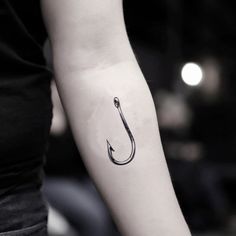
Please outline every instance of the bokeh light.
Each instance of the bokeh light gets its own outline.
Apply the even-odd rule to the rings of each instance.
[[[200,84],[203,78],[203,71],[201,67],[198,64],[194,63],[190,62],[192,63],[186,63],[182,68],[181,74],[182,78],[182,79],[187,85],[192,86],[196,86]]]

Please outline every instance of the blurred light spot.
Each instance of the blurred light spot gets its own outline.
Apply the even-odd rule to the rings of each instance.
[[[69,229],[70,228],[69,224],[65,218],[56,210],[50,206],[49,208],[48,221],[48,230],[50,235],[54,235],[61,236],[68,235]]]
[[[195,63],[186,63],[183,67],[181,73],[182,78],[185,83],[190,86],[195,86],[199,85],[202,80],[203,76],[203,72],[201,67],[197,64]]]

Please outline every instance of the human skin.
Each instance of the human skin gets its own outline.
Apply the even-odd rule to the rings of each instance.
[[[123,16],[122,0],[41,0],[45,22],[48,30],[53,53],[53,61],[56,81],[60,96],[68,118],[77,145],[87,169],[108,206],[121,233],[125,236],[189,236],[190,233],[182,214],[174,192],[165,159],[160,138],[156,113],[151,94],[135,58],[127,36]],[[131,152],[131,141],[126,128],[114,103],[115,96],[119,99],[122,111],[131,133],[135,141],[135,153],[133,159],[125,165],[117,165],[109,159],[108,139],[114,150],[112,154],[115,159],[121,161],[127,159]]]

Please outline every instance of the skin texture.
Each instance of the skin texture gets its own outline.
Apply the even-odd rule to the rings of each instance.
[[[183,217],[174,193],[163,152],[159,132],[156,113],[151,95],[148,87],[134,56],[126,33],[123,16],[122,1],[115,0],[42,0],[42,7],[45,21],[48,30],[53,51],[53,58],[56,82],[62,102],[68,117],[76,142],[87,168],[97,187],[110,209],[114,219],[123,236],[189,236],[190,233]],[[119,160],[124,160],[130,155],[130,138],[124,128],[124,124],[114,105],[114,97],[118,97],[122,105],[122,111],[135,140],[136,148],[135,157],[130,163],[120,166],[113,163],[109,160],[106,139],[114,146],[116,155]]]

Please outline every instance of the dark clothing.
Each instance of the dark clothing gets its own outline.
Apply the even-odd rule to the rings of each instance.
[[[40,192],[42,173],[42,169],[49,131],[51,122],[52,110],[50,91],[50,80],[52,76],[50,71],[46,67],[42,51],[42,46],[46,38],[46,32],[44,28],[40,10],[40,1],[25,0],[21,1],[15,0],[1,0],[0,3],[0,232],[19,230],[25,227],[32,227],[46,221],[47,217],[47,211]]]
[[[41,192],[34,189],[29,189],[22,192],[13,192],[9,194],[4,197],[1,197],[0,203],[1,207],[0,212],[0,236],[4,235],[5,236],[43,236],[47,235],[47,210],[45,206],[44,201],[42,198]]]

